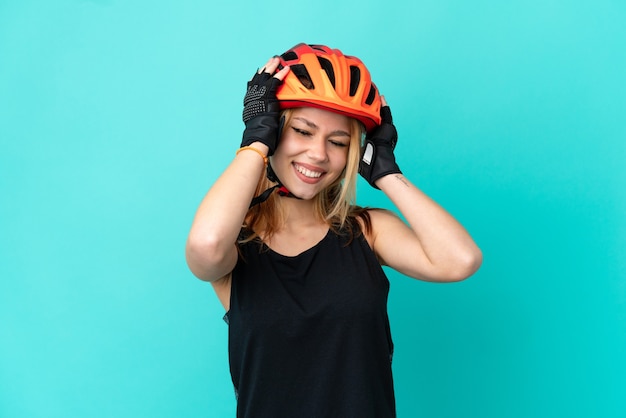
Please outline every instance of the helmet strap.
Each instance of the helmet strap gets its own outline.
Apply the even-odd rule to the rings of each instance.
[[[278,195],[285,197],[290,197],[298,199],[301,199],[290,192],[282,183],[278,178],[272,168],[268,162],[267,168],[266,175],[269,180],[278,184],[267,189],[259,195],[253,198],[249,207],[250,208],[267,200],[273,191],[277,189]]]

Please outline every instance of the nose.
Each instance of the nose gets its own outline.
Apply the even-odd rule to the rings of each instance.
[[[327,148],[327,142],[325,138],[318,136],[316,136],[313,140],[309,142],[309,146],[307,151],[307,155],[312,161],[321,162],[327,161],[328,157]]]

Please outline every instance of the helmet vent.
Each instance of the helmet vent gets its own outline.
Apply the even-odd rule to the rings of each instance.
[[[360,76],[361,76],[359,67],[354,66],[350,66],[350,90],[349,95],[354,97],[356,93],[359,86],[360,80]]]
[[[315,88],[312,80],[304,64],[296,64],[289,67],[293,73],[304,87],[311,90]]]
[[[288,51],[281,55],[281,56],[284,61],[290,61],[297,60],[298,56],[297,55],[294,51]]]
[[[334,89],[335,87],[335,76],[333,67],[331,63],[328,59],[321,57],[318,56],[318,60],[320,64],[320,65],[325,71],[333,87]]]
[[[376,96],[376,87],[372,84],[369,92],[365,102],[366,102],[367,105],[371,105],[373,102]]]

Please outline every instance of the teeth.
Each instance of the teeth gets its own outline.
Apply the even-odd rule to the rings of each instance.
[[[308,169],[298,165],[295,165],[297,171],[307,177],[312,178],[318,178],[323,174],[320,172],[312,171]]]

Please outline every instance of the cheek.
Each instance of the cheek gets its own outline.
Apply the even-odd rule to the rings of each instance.
[[[284,178],[285,166],[287,160],[284,153],[282,153],[277,149],[275,153],[270,157],[270,162],[272,169],[279,178]]]
[[[278,142],[276,150],[274,155],[278,154],[285,155],[293,153],[296,148],[298,147],[298,143],[297,139],[292,136],[293,135],[283,134]]]
[[[331,159],[332,163],[333,170],[339,172],[343,172],[345,169],[347,165],[348,157],[348,152],[343,150],[339,150],[338,152],[333,153],[333,155]]]
[[[290,135],[283,133],[283,134],[277,144],[276,150],[275,151],[274,156],[283,156],[291,154],[296,146],[296,140]]]

